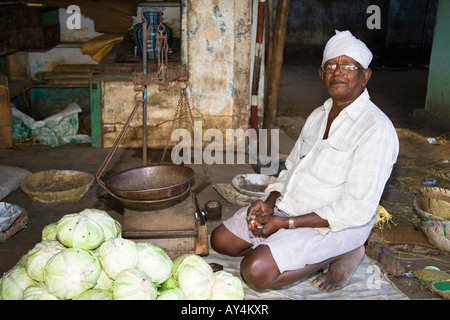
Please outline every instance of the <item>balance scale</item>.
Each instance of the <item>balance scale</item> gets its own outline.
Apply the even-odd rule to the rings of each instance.
[[[207,225],[202,212],[199,208],[197,200],[191,186],[194,173],[192,169],[186,166],[170,164],[159,164],[147,165],[147,84],[159,84],[162,89],[166,88],[169,81],[185,80],[187,72],[183,66],[172,68],[167,65],[167,50],[163,51],[161,43],[161,55],[166,55],[158,58],[158,65],[163,66],[157,70],[163,70],[164,74],[147,75],[147,56],[143,53],[143,74],[133,74],[136,96],[142,91],[142,100],[138,100],[127,121],[106,158],[98,170],[96,176],[96,180],[102,188],[124,205],[122,232],[123,237],[138,242],[146,242],[159,246],[173,259],[182,254],[193,253],[204,256],[209,254],[207,235]],[[129,169],[115,174],[103,181],[102,176],[107,166],[120,144],[137,110],[142,105],[143,111],[143,136],[142,140],[143,160],[141,167]],[[143,24],[143,48],[145,48],[147,40],[146,27],[147,23],[142,11]],[[156,37],[158,41],[167,43],[167,36],[161,34],[163,30],[158,29],[161,33]],[[166,65],[160,64],[166,60]]]
[[[160,246],[173,259],[183,254],[192,253],[204,256],[209,254],[207,224],[203,213],[200,209],[191,184],[194,173],[191,168],[172,164],[158,164],[144,166],[123,171],[110,176],[105,182],[98,180],[100,185],[124,205],[122,228],[122,237],[138,242],[145,242]]]

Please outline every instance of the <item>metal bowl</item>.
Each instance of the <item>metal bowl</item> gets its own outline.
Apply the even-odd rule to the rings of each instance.
[[[130,169],[117,173],[108,178],[105,182],[107,189],[119,200],[126,204],[137,205],[137,206],[155,203],[167,202],[182,197],[189,190],[191,181],[194,175],[193,170],[188,167],[171,164],[159,164]]]
[[[268,185],[277,181],[276,177],[259,174],[239,174],[232,179],[232,184],[237,190],[243,194],[256,197],[262,197],[266,194],[264,192]]]

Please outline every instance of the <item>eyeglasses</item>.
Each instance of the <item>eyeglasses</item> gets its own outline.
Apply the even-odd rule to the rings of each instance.
[[[326,74],[330,74],[334,72],[337,68],[339,66],[340,72],[345,75],[353,72],[359,69],[363,69],[363,68],[356,66],[350,63],[340,65],[333,63],[328,63],[324,65],[321,65],[321,68]]]

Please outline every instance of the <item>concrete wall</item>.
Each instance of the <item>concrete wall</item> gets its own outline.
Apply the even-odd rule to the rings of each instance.
[[[349,30],[368,45],[375,54],[374,62],[381,66],[396,67],[401,67],[417,63],[428,63],[430,54],[435,17],[438,0],[323,0],[291,0],[286,39],[286,51],[288,55],[297,56],[301,59],[311,58],[306,62],[313,62],[319,59],[326,41],[334,34],[334,30]],[[367,8],[371,5],[376,5],[380,10],[380,29],[368,28],[367,21],[373,13],[367,13]],[[277,1],[273,3],[275,10]]]
[[[241,1],[227,0],[185,0],[183,16],[186,20],[182,30],[184,40],[184,58],[189,71],[190,104],[195,109],[197,116],[211,127],[220,129],[225,128],[244,128],[248,127],[250,80],[250,56],[252,20],[252,0]]]
[[[450,55],[449,57],[450,47],[449,37],[450,31],[450,1],[440,1],[438,9],[431,58],[425,110],[431,114],[441,119],[450,123],[450,76],[449,72],[450,68]]]
[[[106,79],[100,82],[102,106],[101,110],[102,138],[102,145],[107,148],[113,145],[136,104],[134,88],[132,81],[126,79],[116,78],[114,79]],[[170,131],[175,114],[176,107],[179,96],[179,89],[176,83],[172,83],[167,91],[159,92],[157,85],[149,85],[147,88],[147,143],[149,147],[158,148],[164,148],[170,135]],[[133,147],[142,147],[142,108],[138,108],[134,117],[130,124],[122,141],[120,146]]]
[[[372,45],[420,45],[422,40],[422,33],[425,22],[428,0],[362,0],[358,1],[350,0],[291,0],[290,13],[288,23],[287,42],[315,45],[320,45],[326,42],[332,32],[336,29],[349,29],[356,35],[367,37],[366,41]],[[366,23],[369,16],[366,9],[371,5],[376,5],[380,8],[381,24],[381,29],[369,29]],[[438,0],[430,0],[430,16],[433,21]],[[427,44],[431,45],[430,29],[432,30],[432,23],[427,30]],[[274,1],[275,9],[277,1]]]

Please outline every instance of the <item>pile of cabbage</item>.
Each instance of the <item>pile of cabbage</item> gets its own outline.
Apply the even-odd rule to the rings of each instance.
[[[121,237],[121,225],[106,212],[98,209],[86,209],[78,213],[64,215],[58,222],[47,225],[42,231],[42,241],[38,243],[21,258],[17,264],[0,278],[0,300],[207,300],[243,300],[244,290],[240,279],[225,271],[214,272],[209,264],[200,256],[193,254],[181,255],[172,261],[163,249],[149,243],[131,241]]]

